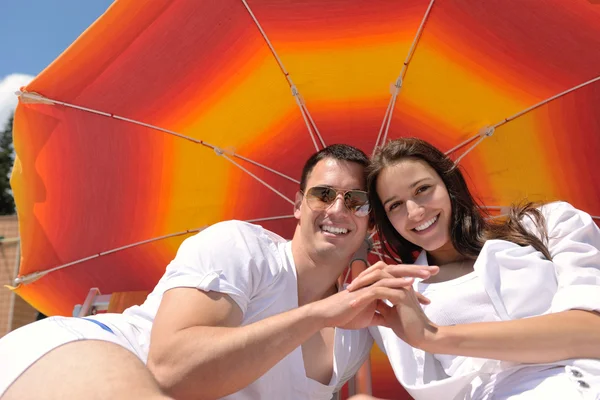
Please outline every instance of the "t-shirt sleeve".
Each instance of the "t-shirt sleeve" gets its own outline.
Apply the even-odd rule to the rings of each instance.
[[[590,215],[573,207],[569,203],[560,202],[545,206],[544,212],[547,222],[549,242],[548,247],[556,272],[558,286],[557,291],[552,301],[551,312],[558,312],[573,309],[581,309],[593,311],[600,311],[600,230],[593,220]]]
[[[257,228],[235,221],[230,221],[216,224],[187,239],[181,244],[176,256],[168,266],[160,283],[164,291],[179,287],[193,287],[207,292],[212,291],[226,294],[231,297],[245,314],[250,300],[253,296],[261,279],[261,266],[265,266],[265,252],[263,247],[273,245]],[[266,260],[267,264],[277,260]]]

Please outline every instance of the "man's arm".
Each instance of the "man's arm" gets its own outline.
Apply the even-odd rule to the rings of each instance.
[[[242,312],[229,296],[213,292],[206,293],[196,289],[176,288],[165,293],[153,326],[148,365],[164,391],[179,399],[214,399],[233,393],[249,385],[322,328],[328,326],[342,326],[354,319],[378,299],[394,298],[399,290],[382,286],[374,286],[351,292],[343,291],[327,298],[265,319],[245,326],[239,326],[242,320]],[[353,307],[349,304],[360,295],[366,307]],[[409,281],[399,279],[396,286],[409,285]]]
[[[153,326],[148,365],[163,389],[169,394],[179,399],[207,399],[218,398],[235,392],[247,386],[266,372],[284,357],[323,327],[323,321],[311,315],[306,306],[242,327],[242,311],[228,295],[212,292],[207,293],[191,288],[176,288],[165,293]]]

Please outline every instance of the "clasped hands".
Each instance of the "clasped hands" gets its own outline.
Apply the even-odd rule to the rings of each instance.
[[[361,272],[346,289],[349,295],[353,295],[349,305],[357,315],[343,328],[357,328],[368,326],[380,325],[390,328],[403,340],[414,347],[422,348],[438,328],[426,316],[422,309],[420,304],[429,304],[430,300],[413,290],[413,283],[415,278],[426,279],[438,273],[440,269],[436,266],[427,266],[400,264],[391,265],[380,261]]]

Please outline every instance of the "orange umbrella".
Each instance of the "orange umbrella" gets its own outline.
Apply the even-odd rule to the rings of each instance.
[[[594,215],[600,215],[600,181],[593,172],[600,166],[600,5],[590,0],[400,0],[392,2],[381,0],[229,0],[200,2],[193,0],[119,0],[54,62],[22,90],[14,124],[14,142],[18,157],[12,176],[22,239],[22,259],[16,292],[46,314],[70,314],[74,304],[82,301],[90,287],[98,287],[104,293],[152,289],[184,237],[218,221],[232,218],[255,221],[290,238],[293,231],[292,202],[303,161],[322,145],[345,141],[370,153],[376,144],[403,135],[419,136],[451,152],[466,169],[477,192],[488,207],[499,208],[526,196],[533,200],[564,199]]]

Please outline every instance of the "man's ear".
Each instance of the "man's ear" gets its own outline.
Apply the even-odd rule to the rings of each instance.
[[[296,194],[295,198],[294,209],[294,214],[295,218],[299,220],[301,215],[301,211],[300,210],[303,198],[303,195],[299,190]]]

